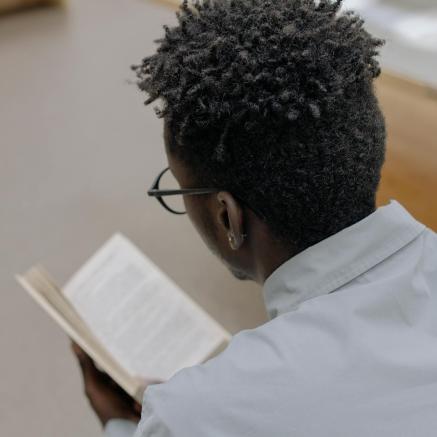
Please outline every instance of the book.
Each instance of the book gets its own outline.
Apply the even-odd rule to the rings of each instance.
[[[32,297],[94,361],[98,367],[104,371],[131,396],[141,403],[145,384],[149,381],[164,381],[183,368],[202,363],[220,353],[229,343],[231,335],[122,234],[116,233],[81,267],[63,287],[59,287],[43,266],[36,265],[23,274],[16,275],[16,279]]]

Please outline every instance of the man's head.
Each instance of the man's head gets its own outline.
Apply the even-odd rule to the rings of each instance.
[[[375,57],[382,42],[364,31],[362,19],[352,13],[339,14],[341,1],[287,0],[206,0],[191,7],[184,2],[177,13],[178,25],[169,29],[167,25],[157,53],[144,59],[135,69],[140,89],[149,94],[146,105],[161,97],[164,104],[162,109],[154,108],[158,116],[164,118],[164,137],[170,166],[182,187],[214,187],[222,190],[217,194],[185,197],[188,214],[210,248],[222,257],[237,277],[258,277],[260,251],[282,252],[293,255],[362,219],[375,210],[375,197],[385,153],[385,129],[384,120],[373,91],[373,80],[381,72]]]

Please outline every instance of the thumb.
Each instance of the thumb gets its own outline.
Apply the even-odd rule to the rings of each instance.
[[[98,370],[95,366],[93,361],[78,344],[73,341],[71,347],[77,358],[83,374],[86,383],[94,380],[98,377],[100,372]]]

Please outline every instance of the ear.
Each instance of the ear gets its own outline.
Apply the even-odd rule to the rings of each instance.
[[[246,236],[244,233],[244,218],[243,209],[239,202],[233,197],[231,193],[224,191],[220,191],[217,195],[217,200],[219,201],[220,205],[217,213],[219,226],[226,235],[231,249],[238,250],[242,245]]]

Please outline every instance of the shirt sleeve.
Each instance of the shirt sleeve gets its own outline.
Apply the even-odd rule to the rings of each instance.
[[[133,437],[137,428],[137,424],[131,421],[122,419],[110,419],[106,424],[104,430],[104,437]]]
[[[163,421],[158,417],[147,397],[145,396],[142,407],[142,413],[140,422],[133,437],[174,437],[174,434],[170,432],[170,431]],[[150,389],[147,390],[150,392]]]
[[[144,399],[143,404],[141,419],[138,425],[131,421],[122,419],[112,419],[108,421],[104,429],[103,437],[173,437],[169,430],[161,420],[156,416],[150,403],[145,400]]]

